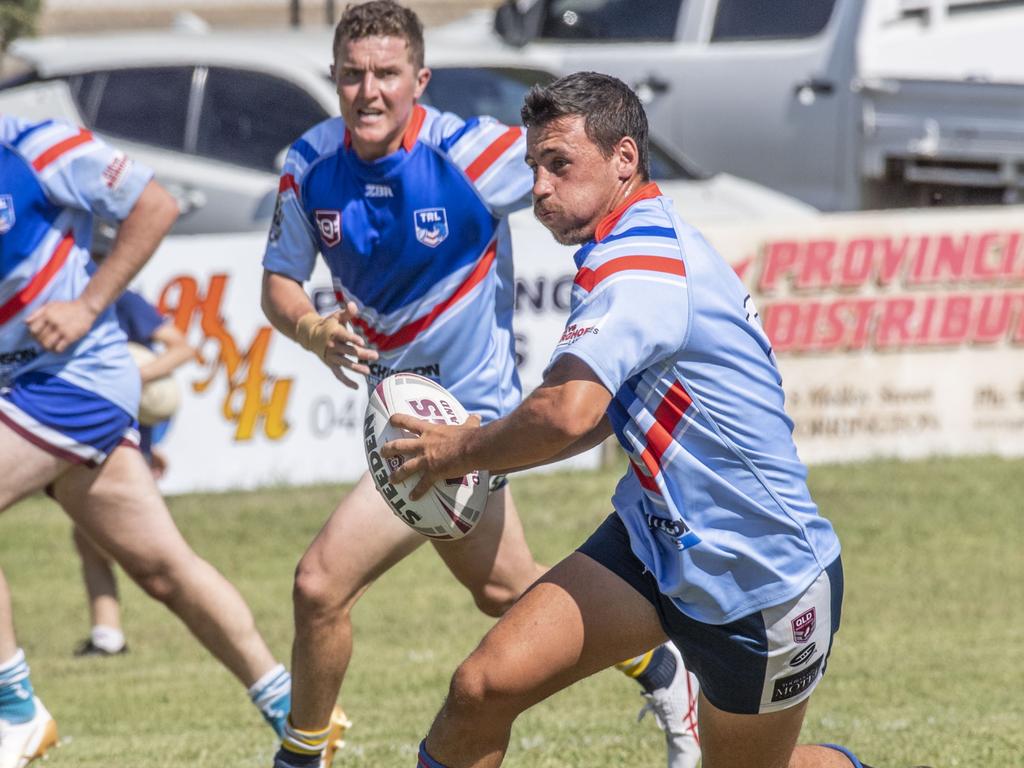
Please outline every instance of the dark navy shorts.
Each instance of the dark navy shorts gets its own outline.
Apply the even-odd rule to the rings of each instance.
[[[618,515],[613,512],[578,550],[614,573],[631,585],[655,607],[663,629],[682,654],[687,667],[697,677],[704,695],[718,709],[737,714],[758,714],[786,709],[806,699],[824,674],[834,635],[839,629],[843,588],[843,572],[840,558],[833,561],[803,594],[794,599],[722,625],[702,623],[682,613],[669,597],[661,593],[654,577],[632,552],[626,530]]]

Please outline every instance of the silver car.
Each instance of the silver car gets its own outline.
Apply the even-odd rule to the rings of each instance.
[[[20,73],[0,83],[0,110],[35,118],[62,117],[81,124],[112,141],[149,166],[177,199],[183,213],[175,231],[180,234],[236,232],[266,228],[272,213],[284,151],[306,129],[340,110],[329,69],[332,32],[282,30],[257,32],[163,32],[17,40],[10,51],[20,63]],[[553,78],[546,70],[521,66],[514,52],[432,44],[428,33],[427,47],[434,76],[422,101],[461,115],[488,114],[508,123],[516,123],[523,96],[529,85]],[[653,175],[694,222],[811,215],[814,209],[766,188],[721,173],[708,179],[653,141]]]

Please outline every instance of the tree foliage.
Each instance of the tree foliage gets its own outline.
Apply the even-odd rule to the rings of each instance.
[[[5,52],[10,43],[19,37],[34,33],[37,20],[41,6],[41,0],[0,0],[0,56]]]

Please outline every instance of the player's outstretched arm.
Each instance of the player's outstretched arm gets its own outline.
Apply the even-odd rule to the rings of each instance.
[[[163,345],[163,349],[157,357],[150,362],[140,367],[140,376],[143,384],[169,374],[185,363],[196,358],[196,351],[188,342],[186,337],[170,319],[157,328],[152,334],[151,339]]]
[[[262,287],[262,308],[270,323],[280,332],[315,354],[328,366],[337,379],[350,388],[358,388],[358,381],[347,375],[346,370],[363,376],[370,372],[366,363],[377,359],[378,353],[367,346],[365,340],[351,329],[350,320],[358,315],[358,308],[351,301],[343,308],[323,318],[317,313],[301,284],[286,275],[265,270]]]
[[[51,351],[62,352],[81,338],[92,326],[99,314],[124,291],[130,281],[146,263],[177,219],[179,209],[173,198],[154,181],[150,181],[143,190],[131,211],[121,224],[110,253],[93,275],[80,296],[73,301],[48,303],[35,311],[27,318],[27,326],[40,345]]]
[[[493,472],[505,472],[560,460],[595,445],[608,434],[606,411],[612,396],[587,364],[573,354],[564,354],[556,361],[539,387],[506,417],[479,428],[469,425],[454,427],[432,424],[410,416],[396,415],[391,418],[391,424],[412,433],[418,437],[389,442],[382,447],[381,455],[388,458],[400,455],[405,458],[401,467],[391,475],[392,482],[400,482],[420,472],[422,476],[411,496],[415,499],[423,495],[437,480],[464,475],[474,469],[486,469]]]

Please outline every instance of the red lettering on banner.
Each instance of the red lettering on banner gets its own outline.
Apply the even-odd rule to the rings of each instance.
[[[906,345],[911,337],[910,322],[915,306],[914,300],[910,298],[897,298],[888,300],[884,303],[876,334],[876,343],[879,348],[900,347]]]
[[[926,277],[929,282],[959,281],[965,277],[968,253],[971,249],[973,239],[968,235],[956,237],[948,235],[939,236],[931,271]]]
[[[929,337],[932,332],[932,326],[937,300],[934,296],[929,296],[924,299],[923,306],[923,310],[917,324],[917,332],[914,339],[915,346],[923,346],[929,343]]]
[[[921,284],[927,282],[928,276],[926,269],[931,243],[931,238],[928,236],[924,236],[911,241],[917,250],[913,254],[910,266],[909,271],[905,278],[906,282],[913,284]]]
[[[977,344],[988,344],[993,343],[1006,336],[1010,326],[1010,319],[1015,302],[1013,297],[1008,295],[996,296],[989,295],[982,298],[977,325],[972,341]]]
[[[971,314],[972,299],[970,295],[960,294],[947,297],[945,305],[945,310],[937,337],[937,343],[945,345],[964,343],[968,337]]]
[[[836,242],[832,240],[817,240],[806,243],[802,268],[797,279],[796,286],[802,289],[828,287],[831,283],[832,264],[836,254]]]
[[[877,280],[878,284],[882,286],[888,285],[893,282],[902,270],[907,253],[909,249],[910,237],[903,237],[896,241],[888,237],[882,239],[881,244],[882,255]]]
[[[975,256],[972,263],[971,278],[977,281],[986,281],[993,280],[1008,274],[1012,263],[1012,254],[1005,246],[1005,235],[993,232],[986,232],[979,237],[975,252]]]
[[[796,332],[800,311],[800,305],[795,302],[779,302],[771,306],[771,310],[764,315],[764,330],[772,343],[772,348],[777,352],[786,351],[796,347]]]
[[[180,276],[168,282],[161,293],[158,305],[161,311],[171,315],[177,327],[185,333],[197,318],[205,340],[217,342],[218,358],[206,362],[209,371],[207,379],[192,383],[194,392],[204,392],[214,381],[223,367],[229,388],[221,409],[225,419],[236,424],[235,441],[251,440],[261,420],[265,435],[272,440],[280,439],[290,428],[284,415],[293,379],[270,376],[265,371],[266,357],[272,336],[272,329],[268,326],[260,327],[246,351],[242,353],[225,324],[221,308],[229,275],[217,274],[211,277],[205,295],[201,295],[197,280],[190,276]]]
[[[785,275],[791,273],[797,263],[798,245],[793,241],[779,241],[770,243],[766,249],[765,258],[765,264],[758,287],[762,293],[768,293],[775,290],[780,279]]]
[[[868,281],[873,268],[875,241],[867,238],[851,240],[845,248],[841,267],[840,285],[846,288],[851,288],[863,285]]]

